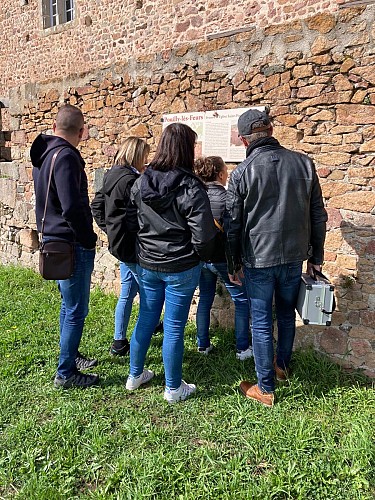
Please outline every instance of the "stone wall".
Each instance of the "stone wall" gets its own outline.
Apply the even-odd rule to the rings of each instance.
[[[334,0],[306,0],[302,1],[274,0],[263,2],[244,0],[127,0],[75,1],[76,16],[72,22],[43,31],[41,0],[18,1],[10,0],[1,0],[0,33],[1,50],[0,55],[0,96],[7,95],[8,89],[27,82],[38,82],[53,78],[64,78],[68,75],[85,72],[126,60],[139,59],[151,54],[160,53],[166,57],[176,45],[204,39],[207,34],[248,27],[264,27],[310,16],[316,13],[336,10],[338,1]]]
[[[318,349],[328,353],[345,365],[361,367],[369,374],[375,375],[375,248],[374,227],[375,183],[374,171],[375,146],[374,5],[353,9],[345,9],[332,14],[319,14],[307,19],[255,29],[209,41],[186,42],[173,49],[82,74],[36,83],[25,83],[10,90],[8,109],[11,152],[11,161],[0,162],[0,258],[3,263],[12,262],[37,267],[36,239],[29,146],[39,132],[51,130],[54,116],[61,102],[69,102],[82,108],[87,121],[86,135],[80,147],[87,164],[91,195],[102,180],[103,168],[109,167],[117,145],[130,133],[146,138],[154,149],[161,130],[161,115],[167,113],[270,104],[274,118],[275,134],[282,144],[311,155],[316,162],[329,215],[329,232],[327,238],[324,269],[336,285],[338,308],[330,328],[299,326],[297,345],[312,344]],[[115,261],[105,249],[105,237],[101,235],[93,282],[106,287],[118,286],[118,272]],[[212,313],[222,324],[231,319],[232,310],[225,296]]]

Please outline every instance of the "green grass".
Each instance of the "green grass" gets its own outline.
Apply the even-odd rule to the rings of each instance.
[[[147,359],[147,367],[156,371],[156,377],[149,386],[129,394],[123,389],[128,370],[128,359],[123,363],[113,361],[107,354],[113,331],[113,314],[116,298],[97,290],[93,291],[82,343],[83,352],[99,358],[102,384],[96,389],[55,390],[52,385],[58,353],[58,323],[59,297],[55,284],[46,282],[31,271],[14,267],[0,267],[0,498],[51,500],[58,499],[280,499],[362,500],[375,498],[375,390],[370,381],[358,373],[348,374],[325,358],[311,351],[294,353],[294,376],[290,386],[277,388],[277,406],[269,409],[245,399],[238,393],[238,383],[245,378],[252,380],[255,376],[253,361],[240,362],[234,358],[233,332],[216,329],[213,340],[218,348],[207,358],[196,353],[194,324],[187,325],[183,378],[198,385],[197,397],[170,407],[163,400],[163,368],[161,360],[162,335],[154,337]]]

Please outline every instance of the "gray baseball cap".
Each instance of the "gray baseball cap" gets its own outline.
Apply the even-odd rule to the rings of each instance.
[[[268,114],[268,110],[262,111],[255,109],[251,109],[239,116],[238,122],[238,134],[241,136],[246,136],[251,134],[257,129],[265,130],[269,128],[271,123],[270,118]]]

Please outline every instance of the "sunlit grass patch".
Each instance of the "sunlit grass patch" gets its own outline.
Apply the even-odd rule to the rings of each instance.
[[[326,358],[311,351],[296,352],[294,356],[294,375],[289,386],[279,386],[276,393],[278,402],[272,410],[242,398],[237,386],[243,378],[255,380],[254,361],[239,362],[235,357],[233,332],[219,329],[212,332],[216,349],[206,357],[196,352],[195,325],[187,325],[183,373],[186,380],[198,384],[196,397],[170,407],[162,400],[164,375],[161,355],[162,335],[154,336],[147,360],[147,367],[155,370],[156,378],[147,386],[131,394],[125,391],[124,384],[128,371],[128,358],[116,363],[108,352],[113,334],[113,317],[116,297],[94,289],[82,342],[82,351],[99,359],[100,387],[86,390],[54,390],[52,381],[55,373],[58,351],[58,331],[59,295],[55,284],[46,282],[33,272],[21,268],[0,266],[0,497],[44,500],[83,498],[112,499],[270,499],[373,500],[375,492],[375,392],[373,384],[359,373],[347,373]],[[134,326],[137,312],[135,307],[131,318]]]

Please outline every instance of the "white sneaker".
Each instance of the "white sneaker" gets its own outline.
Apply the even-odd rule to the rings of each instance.
[[[131,391],[135,390],[141,386],[143,384],[145,384],[151,380],[154,376],[154,372],[150,370],[145,369],[142,374],[137,377],[133,377],[132,375],[129,375],[125,385],[126,389]]]
[[[164,393],[164,398],[168,403],[172,404],[186,399],[193,394],[196,390],[196,386],[193,384],[188,384],[182,380],[179,389],[170,389],[166,386]]]
[[[199,353],[204,355],[208,355],[208,353],[212,351],[214,347],[211,343],[207,348],[198,347],[198,351]]]
[[[252,357],[253,357],[253,350],[251,346],[248,349],[244,350],[238,350],[236,353],[236,358],[242,361],[243,361]]]

